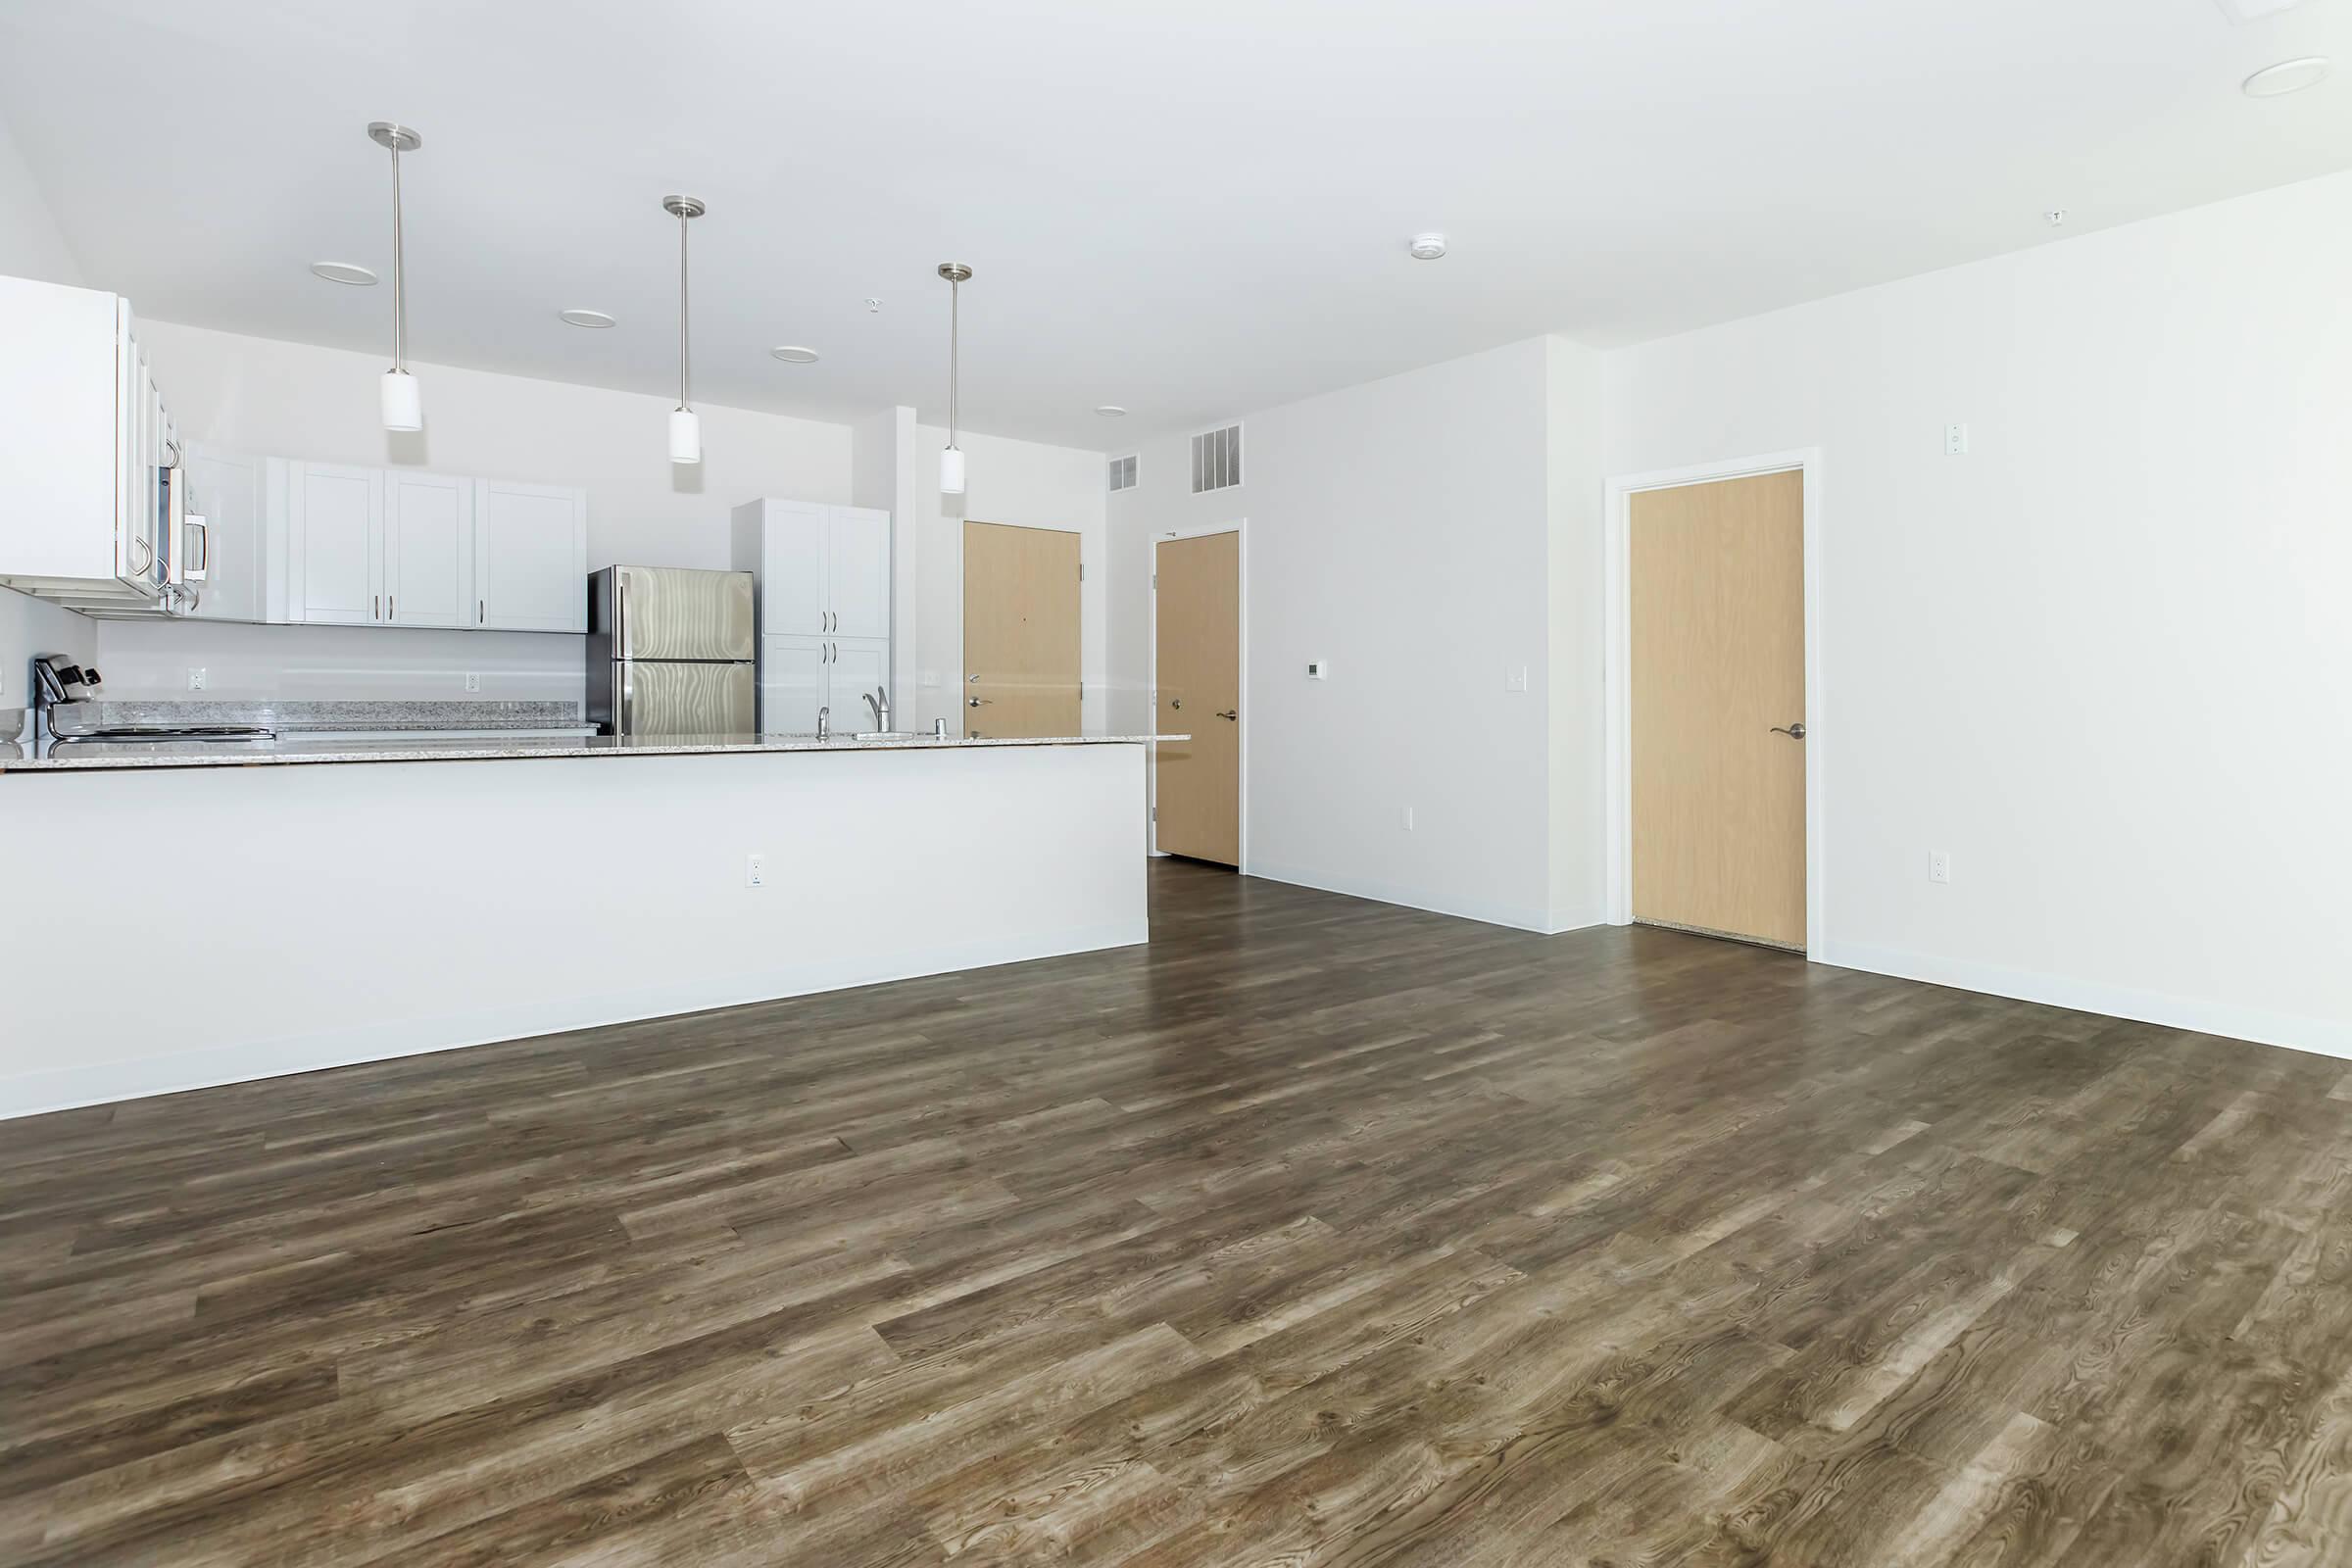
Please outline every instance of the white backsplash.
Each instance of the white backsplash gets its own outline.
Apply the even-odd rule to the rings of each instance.
[[[571,634],[247,624],[174,620],[98,622],[95,656],[109,700],[144,699],[412,701],[478,699],[584,701],[584,637]],[[190,690],[189,670],[205,671],[202,693]],[[479,676],[479,690],[466,690],[467,673]]]

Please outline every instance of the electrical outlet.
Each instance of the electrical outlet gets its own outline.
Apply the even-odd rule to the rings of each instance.
[[[1929,875],[1931,882],[1938,884],[1948,884],[1951,880],[1950,852],[1936,850],[1929,853]]]
[[[192,692],[200,692],[207,689],[207,669],[200,666],[188,666],[187,671],[187,689]]]
[[[1525,693],[1529,691],[1530,677],[1529,666],[1521,665],[1506,669],[1505,691],[1509,693]]]
[[[1945,426],[1944,437],[1944,450],[1946,455],[1953,456],[1966,455],[1969,451],[1969,427],[1964,423],[1950,423]]]
[[[468,693],[478,693],[481,689],[481,679],[478,672],[465,672],[464,681],[464,690]]]
[[[1401,825],[1403,830],[1409,832],[1414,830],[1415,822],[1413,806],[1407,805],[1402,808],[1401,816]]]
[[[764,856],[760,854],[752,854],[747,857],[745,867],[745,887],[756,889],[764,887]]]

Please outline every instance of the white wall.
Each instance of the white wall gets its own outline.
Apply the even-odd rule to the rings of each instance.
[[[30,661],[39,654],[65,654],[83,663],[97,662],[96,621],[13,590],[0,589],[0,709],[29,709],[34,705],[30,673]],[[24,720],[24,731],[29,736],[31,721],[29,713]]]
[[[2352,174],[2339,174],[1609,355],[1607,467],[1624,474],[1817,445],[1824,453],[1825,683],[1808,754],[1826,771],[1829,960],[2352,1055],[2352,910],[2335,874],[2352,855]],[[1946,423],[1969,424],[1969,455],[1942,455]],[[1951,884],[1927,881],[1930,849],[1951,853]]]
[[[1135,489],[1114,496],[1119,618],[1149,624],[1150,538],[1163,531],[1248,517],[1248,858],[1250,872],[1542,930],[1553,926],[1548,756],[1551,345],[1540,338],[1246,416],[1243,488],[1193,497],[1185,439],[1146,442]],[[1118,702],[1124,715],[1147,712],[1141,637],[1121,636]],[[1305,679],[1309,659],[1330,661],[1328,680]],[[1524,668],[1529,690],[1506,691],[1507,675]]]
[[[1547,400],[1546,505],[1548,523],[1549,743],[1550,929],[1557,931],[1599,923],[1606,919],[1605,652],[1603,602],[1605,536],[1602,500],[1606,426],[1604,356],[1557,336],[1545,340]]]
[[[963,726],[962,553],[964,520],[973,520],[1078,532],[1086,577],[1081,587],[1082,676],[1087,686],[1081,720],[1088,735],[1107,732],[1109,590],[1105,460],[1102,453],[963,432],[957,438],[967,460],[967,492],[962,498],[942,496],[937,487],[937,456],[947,443],[946,428],[917,424],[913,442],[915,538],[920,579],[916,605],[914,726],[925,730],[942,717],[954,733]]]
[[[217,701],[582,701],[584,694],[583,639],[578,635],[330,626],[210,623],[162,618],[96,622],[98,659],[108,698]],[[205,669],[205,691],[187,689],[190,667]],[[479,676],[478,691],[466,690],[466,674]]]
[[[58,283],[80,284],[83,280],[80,268],[4,120],[0,120],[0,274],[30,277]]]

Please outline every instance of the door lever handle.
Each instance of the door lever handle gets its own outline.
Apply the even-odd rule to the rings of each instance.
[[[1215,716],[1229,720],[1238,721],[1238,710],[1230,710],[1217,712]]]
[[[1807,733],[1806,725],[1801,721],[1796,721],[1788,726],[1773,726],[1770,732],[1788,735],[1791,738],[1801,740],[1805,738]]]

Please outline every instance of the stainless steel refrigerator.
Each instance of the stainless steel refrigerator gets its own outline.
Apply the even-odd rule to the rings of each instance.
[[[588,717],[603,733],[626,736],[751,733],[757,728],[757,644],[752,572],[615,565],[590,575],[586,647]]]

